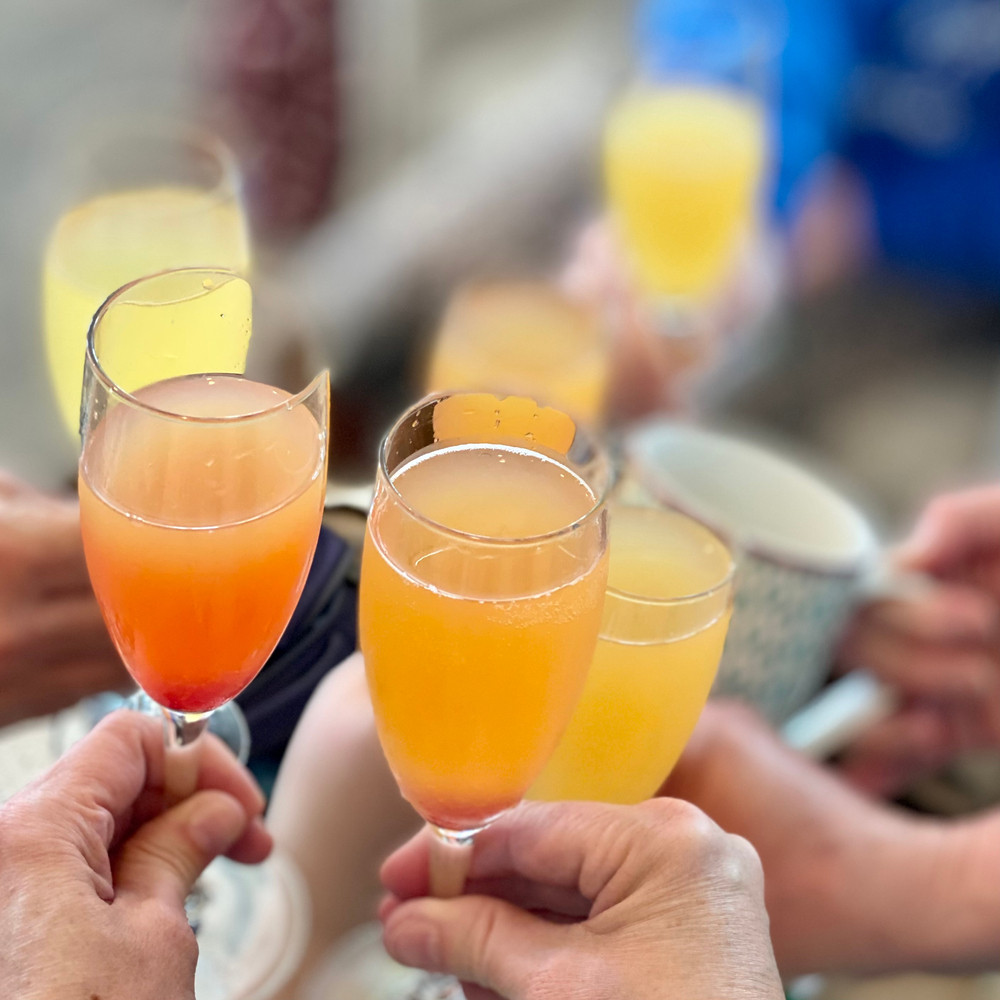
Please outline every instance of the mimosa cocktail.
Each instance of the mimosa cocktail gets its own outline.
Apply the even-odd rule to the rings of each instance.
[[[366,534],[359,607],[360,637],[380,739],[404,795],[431,824],[448,833],[469,836],[522,797],[558,741],[582,689],[597,636],[607,572],[604,490],[607,474],[603,460],[565,415],[516,397],[501,399],[483,393],[430,398],[403,417],[383,445],[376,495]]]
[[[190,713],[210,712],[238,694],[258,672],[278,642],[301,593],[316,541],[325,488],[320,434],[313,414],[299,407],[254,420],[192,424],[150,417],[147,411],[125,406],[115,408],[95,431],[80,476],[81,525],[90,578],[118,651],[139,685],[163,707]],[[233,375],[197,375],[163,381],[136,391],[134,398],[146,406],[204,419],[262,412],[291,399],[287,392]]]
[[[607,196],[641,289],[647,296],[700,298],[710,293],[722,280],[740,241],[753,227],[757,193],[765,160],[765,119],[760,101],[749,93],[720,86],[681,84],[638,86],[612,110],[605,132],[604,158]]]
[[[498,390],[545,399],[593,427],[601,421],[609,366],[609,342],[597,313],[543,282],[500,281],[469,285],[456,293],[449,304],[436,339],[428,376],[428,392],[455,389],[494,391]]]
[[[91,580],[110,632],[128,669],[147,693],[168,712],[179,744],[194,740],[210,713],[242,690],[265,663],[291,617],[309,569],[319,529],[325,490],[329,381],[325,372],[297,396],[244,378],[236,372],[218,373],[202,365],[219,361],[221,344],[238,372],[246,361],[250,329],[249,285],[233,273],[184,268],[135,281],[114,293],[102,306],[91,325],[85,364],[80,472],[81,527]],[[208,341],[205,352],[171,352],[172,333]],[[156,371],[171,377],[143,384]]]
[[[46,353],[61,416],[75,438],[79,430],[81,386],[88,326],[99,305],[116,289],[137,278],[172,268],[207,265],[241,273],[248,269],[250,255],[248,229],[238,197],[229,155],[217,142],[182,130],[177,136],[135,134],[130,141],[101,151],[108,162],[92,169],[99,175],[88,180],[103,193],[87,198],[62,216],[49,239],[43,270],[43,304]],[[205,338],[184,337],[179,330],[174,350],[179,356],[196,353],[207,344]],[[132,171],[126,159],[144,153],[151,159]]]
[[[528,794],[531,798],[592,800],[628,804],[651,798],[673,768],[693,730],[710,691],[721,656],[730,615],[732,592],[732,562],[728,551],[710,531],[681,513],[651,508],[614,505],[611,510],[609,587],[605,602],[601,633],[582,697],[560,744]]]

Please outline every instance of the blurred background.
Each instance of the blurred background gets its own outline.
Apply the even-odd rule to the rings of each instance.
[[[622,250],[604,217],[602,170],[613,167],[608,115],[637,76],[652,71],[678,29],[656,5],[603,0],[5,0],[0,15],[0,466],[46,489],[67,489],[74,480],[76,453],[54,403],[42,330],[42,263],[55,222],[80,198],[84,152],[96,133],[121,121],[200,123],[221,136],[235,152],[252,236],[252,268],[258,299],[254,334],[267,342],[268,380],[291,385],[323,364],[334,370],[331,476],[336,490],[371,481],[377,441],[395,415],[424,390],[445,307],[450,323],[470,322],[453,299],[456,290],[487,279],[547,280],[615,317],[604,416],[612,427],[664,409],[776,444],[837,483],[870,514],[886,541],[901,536],[930,496],[955,485],[997,477],[1000,465],[1000,8],[999,0],[803,0],[747,5],[764,33],[735,59],[760,105],[765,142],[753,192],[754,222],[709,296],[637,289],[622,277]],[[841,983],[836,996],[989,996],[986,986],[907,981],[894,994]],[[949,788],[930,787],[921,801],[929,808],[950,809]]]
[[[73,474],[75,455],[51,404],[41,331],[41,260],[51,227],[72,197],[74,155],[96,125],[125,116],[176,117],[209,123],[237,149],[255,233],[255,271],[282,291],[267,325],[278,326],[276,364],[302,365],[315,351],[336,368],[335,475],[365,477],[379,433],[420,386],[427,345],[452,286],[486,274],[554,272],[572,257],[579,231],[600,205],[600,142],[606,109],[635,71],[633,5],[622,0],[192,0],[90,0],[84,3],[7,3],[0,14],[2,93],[0,276],[0,464],[43,486],[58,486]],[[792,1],[784,13],[786,42],[770,97],[777,136],[765,211],[779,250],[764,281],[779,282],[750,347],[736,351],[699,387],[700,407],[715,422],[748,427],[788,443],[836,472],[890,533],[905,525],[932,491],[996,471],[998,459],[998,195],[995,174],[1000,6],[988,0],[949,3]],[[981,212],[973,214],[949,192],[956,183],[982,186]]]

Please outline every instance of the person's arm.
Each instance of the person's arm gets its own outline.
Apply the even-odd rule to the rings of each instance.
[[[423,831],[383,865],[382,880],[391,894],[381,906],[386,949],[400,962],[459,976],[470,1000],[502,996],[512,1000],[598,1000],[609,997],[699,1000],[777,1000],[783,996],[768,936],[760,863],[745,840],[727,835],[699,810],[681,801],[661,799],[629,807],[580,802],[523,804],[477,836],[465,896],[447,900],[425,898],[428,891],[428,834]]]
[[[935,824],[936,829],[925,831],[925,843],[916,846],[910,865],[899,864],[897,876],[901,884],[919,882],[926,875],[930,906],[920,899],[913,921],[913,935],[909,947],[912,966],[946,970],[996,969],[1000,964],[1000,810],[981,817],[951,824]]]
[[[184,901],[200,871],[219,853],[251,864],[267,857],[271,842],[259,819],[265,800],[249,775],[215,737],[204,736],[199,747],[198,792],[164,812],[164,756],[162,726],[156,719],[121,711],[107,718],[39,779],[0,808],[0,996],[22,1000],[67,1000],[72,997],[108,1000],[193,1000],[197,944],[185,916]]]
[[[295,862],[309,885],[314,887],[309,944],[295,980],[305,982],[335,941],[351,928],[374,918],[381,892],[378,876],[379,866],[389,852],[422,825],[419,818],[400,793],[379,745],[360,652],[353,655],[328,674],[311,698],[285,753],[269,806],[267,824],[278,848]],[[283,991],[282,997],[299,994],[294,982]]]
[[[710,704],[664,791],[699,805],[726,830],[744,836],[757,848],[763,865],[771,932],[779,967],[786,976],[817,972],[877,973],[919,968],[928,970],[987,969],[998,965],[1000,931],[1000,812],[975,820],[951,822],[915,817],[864,798],[826,769],[788,750],[751,711],[736,705]]]

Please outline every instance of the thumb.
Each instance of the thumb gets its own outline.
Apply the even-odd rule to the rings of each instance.
[[[472,982],[515,1000],[526,995],[539,970],[550,968],[553,955],[567,948],[576,929],[571,925],[556,925],[528,913],[503,900],[482,896],[464,896],[449,900],[422,898],[399,904],[386,918],[384,926],[384,944],[391,956],[401,963],[435,972],[449,973],[464,981]]]
[[[218,790],[204,790],[198,792],[144,825],[120,847],[114,880],[116,895],[131,894],[144,898],[159,898],[171,905],[182,906],[199,875],[215,857],[227,851],[246,830],[249,820],[241,805],[231,796]]]

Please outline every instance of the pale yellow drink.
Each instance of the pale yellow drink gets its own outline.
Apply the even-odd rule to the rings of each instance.
[[[542,399],[593,426],[601,421],[609,366],[609,344],[597,315],[586,306],[572,301],[553,287],[541,282],[499,281],[466,286],[453,297],[446,312],[436,339],[426,386],[429,392],[453,389],[498,391]]]
[[[62,419],[74,437],[78,431],[83,363],[87,332],[94,313],[109,294],[132,280],[170,268],[205,266],[245,272],[249,265],[249,240],[243,212],[235,195],[192,187],[161,186],[126,191],[98,196],[69,211],[60,219],[50,239],[45,257],[43,281],[45,345],[49,367]],[[191,364],[210,339],[197,324],[179,329],[174,347],[179,374],[193,370],[225,370]]]
[[[530,798],[554,800],[581,799],[627,804],[642,801],[654,795],[676,762],[692,732],[708,696],[720,660],[730,616],[732,563],[728,551],[709,530],[678,512],[618,505],[611,510],[609,583],[598,644],[583,693],[560,744],[528,794]]]
[[[765,159],[765,118],[760,104],[753,97],[719,86],[673,86],[636,88],[613,109],[606,126],[604,148],[605,178],[609,202],[642,290],[650,295],[701,297],[711,292],[723,279],[737,245],[753,224],[757,192]]]

